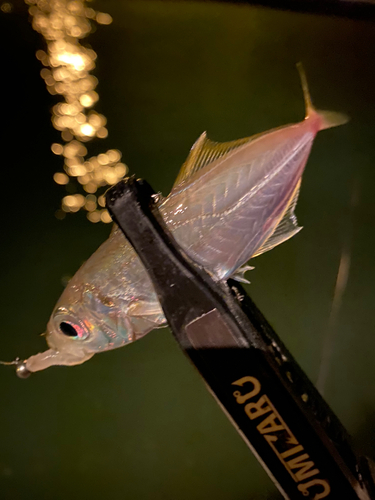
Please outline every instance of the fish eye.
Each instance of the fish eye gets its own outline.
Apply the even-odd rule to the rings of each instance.
[[[71,337],[78,337],[79,334],[78,333],[76,329],[71,323],[65,322],[61,322],[59,326],[61,332],[65,335]]]
[[[86,340],[90,335],[90,329],[87,324],[78,317],[77,317],[69,311],[64,308],[58,308],[54,313],[52,318],[53,322],[53,329],[61,335],[62,335],[73,340]]]

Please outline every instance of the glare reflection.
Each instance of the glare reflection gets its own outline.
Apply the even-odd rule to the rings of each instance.
[[[112,18],[109,14],[96,11],[87,5],[87,0],[25,0],[29,7],[33,28],[45,38],[46,50],[37,50],[36,56],[43,66],[40,73],[50,93],[59,97],[60,101],[52,107],[52,122],[54,127],[61,132],[62,143],[54,143],[51,147],[52,152],[64,159],[63,172],[56,172],[53,178],[57,184],[66,186],[69,194],[63,197],[61,207],[56,213],[57,218],[62,219],[67,212],[76,212],[82,209],[87,211],[87,218],[92,222],[112,222],[106,209],[103,194],[96,195],[98,190],[117,183],[129,171],[125,163],[121,163],[121,151],[111,149],[95,157],[86,158],[88,152],[85,144],[95,138],[103,139],[108,136],[106,117],[96,112],[93,107],[100,98],[96,90],[98,79],[90,73],[95,67],[96,53],[90,48],[83,46],[80,41],[92,31],[92,21],[105,26],[111,24]],[[10,4],[3,3],[1,9],[5,12]],[[81,190],[83,194],[76,193]]]

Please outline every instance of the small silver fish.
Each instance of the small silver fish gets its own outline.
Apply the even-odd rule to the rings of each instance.
[[[248,138],[226,143],[216,143],[209,140],[204,133],[195,143],[168,197],[160,201],[159,209],[169,229],[181,247],[195,262],[210,272],[215,279],[224,280],[233,277],[242,280],[249,259],[269,250],[293,236],[300,230],[294,213],[302,176],[317,131],[345,123],[348,119],[342,114],[316,110],[312,105],[304,72],[299,67],[306,106],[306,116],[303,122],[286,126]],[[46,339],[50,349],[27,359],[23,365],[31,373],[54,365],[78,365],[89,359],[96,353],[120,347],[137,340],[153,329],[165,325],[166,321],[149,277],[137,255],[120,230],[115,227],[110,236],[72,278],[56,305],[47,327]]]

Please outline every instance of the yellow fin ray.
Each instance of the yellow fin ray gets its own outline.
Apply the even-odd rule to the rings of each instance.
[[[257,250],[251,258],[255,257],[270,250],[292,237],[300,231],[303,227],[298,226],[297,219],[294,212],[297,203],[300,190],[301,181],[299,181],[287,207],[279,223],[272,234],[268,238]]]
[[[205,131],[197,140],[192,147],[190,152],[178,175],[174,184],[173,189],[177,188],[182,184],[188,182],[193,175],[211,163],[235,149],[249,142],[260,135],[244,138],[237,140],[223,143],[211,141],[207,136]]]
[[[316,109],[313,105],[310,94],[305,71],[301,62],[297,63],[297,68],[300,76],[301,84],[303,92],[305,104],[305,115],[306,119],[318,115],[320,119],[320,123],[319,130],[322,130],[338,126],[346,123],[349,121],[349,117],[343,113]]]

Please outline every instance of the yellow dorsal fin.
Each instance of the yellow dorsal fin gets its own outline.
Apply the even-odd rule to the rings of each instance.
[[[227,154],[231,151],[249,142],[260,135],[245,138],[233,141],[220,143],[212,141],[208,139],[205,131],[197,140],[192,147],[188,156],[181,168],[173,187],[174,189],[187,182],[196,173],[219,158]]]

